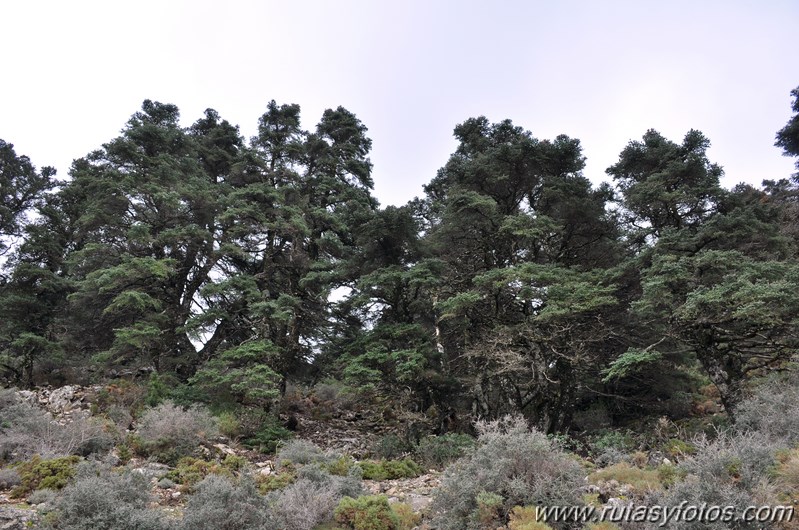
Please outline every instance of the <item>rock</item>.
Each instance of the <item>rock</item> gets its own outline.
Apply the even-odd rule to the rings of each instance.
[[[234,450],[228,446],[224,444],[220,443],[216,444],[213,444],[213,447],[220,451],[222,454],[235,456],[236,454]]]
[[[259,470],[259,474],[263,476],[268,476],[272,474],[272,469],[269,467],[264,467]]]
[[[64,412],[73,408],[74,408],[73,403],[75,396],[76,387],[68,385],[54,390],[50,393],[48,400],[50,409],[56,412]]]
[[[32,527],[35,527],[38,520],[38,514],[33,510],[29,509],[25,509],[9,506],[0,506],[0,530],[26,530]]]
[[[180,491],[176,491],[171,494],[171,498],[175,500],[179,499],[181,497],[181,493]]]
[[[21,390],[17,392],[17,393],[23,401],[27,402],[31,405],[38,405],[38,397],[36,393],[32,391],[28,390]]]
[[[670,466],[674,464],[668,459],[669,458],[664,457],[662,462],[664,466],[665,465]]]
[[[141,466],[132,470],[132,472],[137,473],[144,475],[147,479],[155,479],[162,476],[168,472],[170,468],[167,465],[154,462],[148,462]]]

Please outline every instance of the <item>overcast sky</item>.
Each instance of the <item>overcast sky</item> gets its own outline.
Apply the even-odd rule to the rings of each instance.
[[[382,204],[402,204],[420,193],[455,148],[453,126],[472,116],[484,115],[494,122],[508,117],[543,140],[563,133],[581,140],[587,160],[585,175],[596,183],[607,179],[604,170],[616,161],[623,147],[651,127],[678,142],[691,127],[703,131],[712,141],[711,160],[725,167],[724,185],[790,176],[794,163],[773,146],[775,133],[790,119],[790,91],[799,85],[799,1],[780,1],[433,1],[184,1],[1,1],[0,46],[4,53],[0,78],[0,136],[39,166],[54,165],[64,177],[71,162],[115,137],[145,98],[177,104],[187,126],[211,106],[250,137],[269,100],[302,105],[304,129],[313,129],[324,109],[341,105],[355,113],[368,128],[373,142],[375,193]]]

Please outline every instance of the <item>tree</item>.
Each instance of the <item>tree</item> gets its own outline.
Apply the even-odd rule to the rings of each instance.
[[[799,86],[790,92],[794,99],[792,105],[792,109],[795,114],[788,122],[783,129],[777,132],[775,146],[782,148],[785,156],[790,156],[799,157]],[[799,180],[799,172],[793,176]],[[799,159],[796,163],[797,170],[799,168]]]
[[[710,145],[709,141],[700,131],[690,130],[685,136],[681,145],[668,140],[655,130],[648,130],[641,141],[631,141],[621,153],[619,162],[607,169],[606,173],[612,176],[621,192],[626,222],[631,228],[633,241],[640,243],[651,237],[658,238],[668,229],[696,229],[714,212],[722,191],[718,181],[724,172],[719,166],[708,161],[706,151]]]
[[[21,238],[28,220],[27,215],[43,202],[45,192],[55,187],[54,177],[56,173],[54,169],[46,166],[37,172],[27,156],[18,156],[14,150],[14,146],[0,139],[0,258],[12,248],[12,242]]]
[[[427,198],[423,209],[430,227],[426,239],[432,257],[443,263],[443,276],[433,298],[432,318],[444,369],[460,380],[476,414],[495,416],[510,412],[523,412],[548,432],[565,427],[585,389],[590,368],[610,354],[604,347],[597,347],[610,328],[602,314],[615,304],[613,281],[602,273],[619,260],[618,227],[605,207],[612,194],[606,185],[595,190],[580,172],[584,164],[579,141],[563,136],[542,142],[508,120],[493,125],[483,117],[468,120],[454,129],[459,148],[426,188]]]

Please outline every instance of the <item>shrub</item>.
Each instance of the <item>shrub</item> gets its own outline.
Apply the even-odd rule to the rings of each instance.
[[[108,450],[113,446],[113,439],[105,430],[102,424],[94,419],[78,417],[63,426],[56,422],[49,413],[20,399],[13,390],[4,390],[0,396],[0,458],[5,461],[19,461],[28,459],[37,454],[46,458],[79,454],[84,456]]]
[[[272,504],[275,517],[281,523],[274,527],[288,530],[311,530],[320,524],[330,519],[340,496],[329,484],[322,482],[316,482],[307,478],[301,478],[277,494]]]
[[[475,450],[448,468],[444,474],[442,484],[434,497],[431,511],[437,515],[433,523],[443,530],[459,530],[465,528],[478,506],[477,497],[481,492],[497,494],[504,499],[501,514],[503,522],[511,508],[518,506],[580,505],[584,473],[577,461],[567,455],[547,436],[536,430],[528,430],[526,421],[520,417],[507,417],[490,423],[478,422],[478,445]]]
[[[438,469],[442,469],[456,460],[462,457],[476,445],[476,440],[471,436],[464,434],[449,433],[438,436],[428,436],[420,440],[419,444],[415,449],[415,455],[420,462],[427,467],[433,467]]]
[[[509,517],[509,522],[508,526],[509,530],[551,530],[551,527],[543,523],[538,521],[537,507],[526,507],[516,506],[511,511]]]
[[[402,460],[374,461],[366,461],[358,463],[363,472],[363,478],[371,480],[389,480],[403,478],[411,478],[419,476],[423,473],[424,469],[408,457]]]
[[[63,489],[55,507],[53,527],[59,530],[169,530],[172,526],[159,511],[149,509],[147,505],[150,501],[149,484],[144,476],[128,472],[122,474],[114,472],[107,466],[95,463],[83,463],[78,467],[75,481]]]
[[[353,530],[399,530],[401,521],[391,508],[385,496],[362,496],[357,498],[344,497],[336,508],[334,514],[335,521]]]
[[[264,530],[273,530],[280,527],[271,514],[266,500],[258,494],[254,484],[250,481],[241,481],[238,485],[225,477],[210,475],[197,485],[196,492],[189,497],[180,528],[184,530],[237,530],[241,529]]]
[[[287,429],[280,423],[278,419],[272,416],[267,416],[262,422],[258,428],[252,431],[251,435],[246,435],[242,443],[246,446],[260,451],[267,454],[275,453],[279,445],[293,436],[293,433]],[[242,423],[242,429],[246,431],[246,424]],[[252,422],[252,417],[247,419]]]
[[[277,459],[280,465],[290,464],[303,465],[314,463],[323,464],[330,463],[339,458],[339,455],[327,453],[310,441],[298,439],[294,439],[287,442],[277,451]]]
[[[772,379],[761,385],[751,397],[740,404],[736,412],[736,429],[740,432],[755,431],[765,435],[772,439],[781,441],[784,445],[789,446],[799,443],[799,409],[795,406],[799,399],[799,378],[792,373],[789,378],[777,379]]]
[[[395,514],[399,522],[398,529],[401,530],[411,530],[421,523],[421,516],[413,511],[413,509],[411,505],[404,503],[392,503],[390,505],[392,510]]]
[[[678,467],[678,472],[684,475],[684,479],[676,482],[666,491],[652,496],[647,503],[673,507],[684,501],[689,505],[710,505],[742,507],[767,503],[772,494],[769,482],[769,473],[774,464],[775,444],[766,437],[756,432],[742,435],[723,434],[713,441],[703,438],[696,440],[697,453],[684,461]],[[670,527],[681,529],[720,529],[727,527],[723,524],[717,524],[682,521],[674,521]],[[758,528],[753,523],[740,528]]]
[[[410,446],[400,437],[394,433],[381,436],[374,445],[372,449],[372,454],[381,459],[395,459],[402,456],[410,450]]]
[[[229,438],[234,439],[241,433],[241,425],[239,420],[233,412],[227,411],[218,414],[217,421],[220,433]]]
[[[19,485],[21,483],[21,479],[19,473],[14,469],[9,467],[0,469],[0,490],[9,489]]]
[[[261,494],[267,494],[267,493],[282,489],[293,483],[296,479],[296,474],[292,472],[283,472],[266,475],[256,473],[255,477],[256,487]]]
[[[22,497],[37,489],[52,489],[56,490],[64,488],[75,473],[75,467],[80,458],[73,456],[43,460],[37,455],[29,461],[17,465],[16,469],[19,474],[20,482],[11,492],[12,497]]]
[[[658,470],[649,468],[645,469],[632,466],[626,463],[618,463],[611,466],[592,473],[589,477],[589,482],[595,484],[601,481],[617,480],[621,485],[628,484],[632,486],[633,493],[643,495],[651,491],[661,489],[661,482]]]
[[[165,402],[158,406],[150,409],[143,414],[139,425],[138,434],[144,445],[144,450],[162,462],[173,464],[182,457],[192,455],[201,443],[219,434],[215,420],[206,408],[196,405],[187,409],[177,406],[170,402]]]
[[[222,475],[228,477],[233,477],[230,469],[218,463],[191,457],[183,457],[178,462],[175,468],[169,471],[164,477],[169,480],[182,485],[192,487],[210,475]]]
[[[472,515],[473,523],[480,528],[495,528],[498,524],[502,517],[502,510],[504,502],[503,497],[495,493],[482,491],[477,495],[476,500],[477,507]]]

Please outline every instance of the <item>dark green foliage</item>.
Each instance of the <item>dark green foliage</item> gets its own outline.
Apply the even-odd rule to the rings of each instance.
[[[275,453],[280,444],[293,436],[293,433],[284,427],[276,417],[269,416],[264,421],[260,427],[250,436],[243,439],[242,443],[246,446],[253,448],[265,453]]]
[[[416,477],[422,474],[424,470],[420,465],[408,458],[400,460],[372,461],[364,461],[357,464],[363,471],[363,478],[371,480],[387,480],[403,478],[411,478]]]
[[[790,156],[799,157],[799,87],[791,91],[793,98],[792,109],[795,114],[788,122],[783,129],[777,132],[775,145],[782,148],[786,156]],[[799,160],[796,161],[797,169],[799,169]]]
[[[347,497],[343,498],[335,510],[335,519],[337,523],[345,525],[345,528],[356,530],[398,530],[400,523],[399,518],[391,509],[386,496],[364,496],[356,498]]]
[[[439,469],[443,469],[458,459],[462,457],[475,447],[477,440],[473,437],[465,434],[449,433],[444,435],[434,436],[427,436],[421,439],[419,443],[414,449],[414,453],[417,459],[426,467],[433,467]]]

